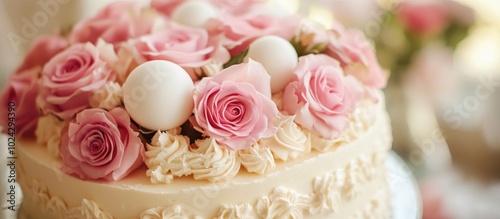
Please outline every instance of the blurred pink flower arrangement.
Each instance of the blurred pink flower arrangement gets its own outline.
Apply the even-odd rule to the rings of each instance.
[[[395,6],[393,9],[386,12],[384,22],[380,24],[381,32],[374,37],[377,50],[377,54],[382,65],[387,68],[391,69],[392,74],[391,81],[396,81],[400,79],[400,74],[405,72],[408,67],[414,62],[416,58],[425,48],[439,44],[448,49],[454,50],[459,43],[466,37],[470,28],[474,24],[475,18],[474,10],[455,1],[449,0],[436,0],[434,1],[404,1]]]

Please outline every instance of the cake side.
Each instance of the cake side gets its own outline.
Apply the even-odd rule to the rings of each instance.
[[[25,194],[22,212],[30,218],[48,218],[76,216],[84,216],[88,214],[100,215],[99,218],[147,218],[151,216],[174,215],[203,218],[274,218],[280,215],[289,215],[298,218],[344,218],[355,217],[362,218],[366,214],[374,216],[373,210],[384,216],[389,212],[386,173],[384,161],[391,144],[390,126],[383,102],[379,102],[374,110],[376,121],[354,141],[328,152],[320,153],[315,151],[292,162],[278,162],[274,171],[265,175],[261,175],[241,171],[230,182],[213,184],[195,180],[191,177],[181,177],[166,185],[151,184],[143,169],[139,169],[123,180],[116,182],[94,182],[84,181],[65,174],[60,171],[61,161],[51,157],[47,149],[31,142],[23,142],[17,150],[20,158],[19,181]]]

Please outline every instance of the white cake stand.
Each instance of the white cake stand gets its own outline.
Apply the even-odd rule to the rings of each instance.
[[[422,201],[417,182],[412,172],[403,160],[393,151],[391,151],[386,164],[389,170],[388,182],[391,190],[392,219],[422,219]]]

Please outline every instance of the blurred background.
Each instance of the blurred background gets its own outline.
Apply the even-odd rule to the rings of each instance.
[[[392,119],[394,141],[393,148],[407,163],[410,170],[417,178],[423,201],[423,218],[500,218],[500,120],[500,0],[331,0],[270,0],[269,4],[274,7],[298,12],[328,27],[337,19],[348,26],[361,29],[372,41],[377,50],[379,60],[391,73],[390,81],[386,89],[387,107]],[[50,5],[54,0],[1,0],[0,8],[0,90],[5,87],[7,75],[14,70],[21,60],[30,43],[37,35],[58,32],[70,28],[75,21],[93,14],[100,8],[112,0],[89,1],[79,0],[57,0],[57,4]]]

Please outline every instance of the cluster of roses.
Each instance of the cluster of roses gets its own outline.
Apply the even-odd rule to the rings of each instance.
[[[120,2],[109,5],[96,15],[77,24],[67,36],[55,35],[41,37],[33,42],[32,46],[22,64],[9,78],[8,87],[0,94],[1,110],[5,110],[8,101],[17,102],[17,115],[18,135],[24,137],[32,136],[37,128],[38,119],[45,116],[55,116],[65,124],[60,135],[60,155],[63,160],[63,171],[83,179],[120,180],[143,163],[144,141],[120,101],[114,101],[110,104],[92,104],[96,94],[112,87],[117,92],[132,69],[145,62],[153,60],[168,60],[184,68],[195,82],[195,88],[193,118],[189,121],[205,135],[211,137],[231,149],[246,149],[261,138],[269,137],[275,134],[279,110],[284,114],[295,115],[297,123],[325,138],[336,138],[347,124],[347,116],[365,95],[373,97],[373,90],[385,86],[387,76],[380,67],[371,46],[360,32],[339,27],[328,29],[300,22],[300,17],[296,15],[278,17],[260,7],[264,3],[259,0],[242,0],[237,4],[229,0],[209,0],[221,10],[217,18],[209,20],[204,27],[189,27],[173,22],[170,18],[172,11],[185,0],[153,0],[150,6],[144,7],[136,3]],[[282,95],[282,103],[279,107],[271,100],[270,78],[262,65],[251,60],[244,64],[238,64],[225,68],[213,76],[200,79],[197,70],[208,64],[222,65],[248,48],[249,44],[259,37],[269,35],[279,36],[305,49],[294,72],[295,77],[283,91],[276,95]],[[0,125],[5,126],[7,122],[0,119]],[[100,101],[108,101],[109,97],[104,96]]]

